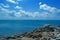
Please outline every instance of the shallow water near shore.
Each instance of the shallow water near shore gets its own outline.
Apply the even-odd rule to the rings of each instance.
[[[11,35],[18,34],[31,31],[34,30],[34,29],[39,27],[45,24],[48,24],[60,26],[60,20],[0,20],[0,36],[4,36]]]

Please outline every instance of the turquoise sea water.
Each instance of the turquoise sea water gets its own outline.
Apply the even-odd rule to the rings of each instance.
[[[45,24],[58,25],[60,25],[60,20],[0,20],[0,36],[10,35],[17,34],[21,33],[26,32],[32,31],[34,29],[44,25]]]

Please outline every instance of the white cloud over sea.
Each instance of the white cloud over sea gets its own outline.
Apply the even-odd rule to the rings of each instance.
[[[17,5],[13,7],[14,9],[13,10],[9,9],[11,6],[7,4],[5,5],[1,3],[0,6],[0,12],[1,10],[0,14],[1,16],[6,18],[13,19],[14,19],[14,18],[19,20],[22,19],[30,19],[37,20],[46,19],[44,20],[48,19],[49,20],[54,19],[58,19],[60,16],[58,16],[60,12],[60,9],[59,9],[55,7],[50,6],[46,4],[42,4],[42,2],[41,2],[37,5],[39,5],[39,9],[41,10],[45,10],[41,12],[39,11],[32,12],[24,10],[23,11],[24,8],[18,5]],[[16,4],[17,4],[19,3],[17,2],[21,0],[16,0],[18,1],[14,0],[6,0],[9,2]],[[18,9],[20,10],[17,10]],[[0,16],[0,18],[1,18],[1,17]]]
[[[39,6],[40,4],[40,9],[48,11],[52,13],[56,13],[60,12],[60,9],[58,9],[54,7],[52,7],[46,4],[42,4],[40,1]]]

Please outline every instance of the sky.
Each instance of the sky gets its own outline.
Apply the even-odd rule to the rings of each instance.
[[[60,20],[60,0],[0,0],[0,20]]]

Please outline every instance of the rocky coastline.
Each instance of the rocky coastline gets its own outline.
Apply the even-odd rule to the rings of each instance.
[[[0,38],[0,40],[60,40],[60,26],[54,26],[47,24],[45,24],[45,25],[39,28],[35,28],[37,29],[30,31],[32,32],[27,32],[22,34],[14,35],[7,37]]]

